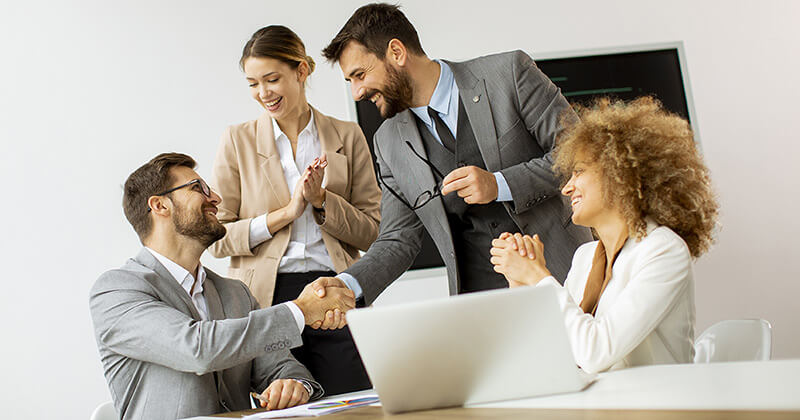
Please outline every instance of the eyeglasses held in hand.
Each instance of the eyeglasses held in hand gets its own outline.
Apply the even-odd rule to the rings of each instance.
[[[379,168],[375,162],[375,164],[380,183],[393,195],[411,210],[414,211],[420,208],[437,197],[442,195],[441,194],[442,185],[441,184],[444,177],[440,171],[427,159],[420,155],[413,147],[409,141],[405,141],[406,144],[416,156],[424,162],[431,168],[438,180],[435,185],[433,190],[427,190],[422,192],[414,201],[413,205],[410,204],[404,199],[384,181]]]

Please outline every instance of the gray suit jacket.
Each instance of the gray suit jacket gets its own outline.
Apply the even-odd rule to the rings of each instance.
[[[249,391],[262,392],[274,379],[291,378],[310,380],[315,388],[315,396],[322,393],[321,387],[312,379],[308,370],[291,356],[289,349],[303,344],[292,312],[284,304],[260,310],[256,300],[241,281],[222,278],[206,268],[207,278],[203,285],[210,320],[202,321],[188,294],[167,270],[149,251],[143,248],[135,258],[128,260],[124,266],[101,275],[91,290],[89,301],[99,352],[114,403],[121,419],[175,419],[250,408]]]
[[[592,239],[590,230],[571,224],[571,210],[559,192],[559,184],[551,170],[552,160],[551,155],[562,117],[577,118],[559,89],[535,66],[532,59],[521,50],[473,59],[462,63],[446,62],[452,69],[461,100],[467,113],[488,171],[501,171],[509,185],[513,201],[502,203],[522,233],[538,234],[544,243],[547,266],[558,279],[564,281],[574,252],[579,245]],[[381,204],[382,219],[379,236],[361,260],[345,271],[357,279],[363,290],[365,301],[369,304],[393,281],[409,268],[421,247],[422,229],[426,229],[434,241],[446,265],[451,296],[458,291],[459,278],[450,228],[441,198],[437,198],[414,212],[384,189]],[[385,121],[374,136],[374,152],[384,181],[408,202],[413,202],[423,191],[430,190],[436,185],[431,169],[410,151],[405,143],[409,142],[415,150],[427,158],[413,114],[409,109]]]

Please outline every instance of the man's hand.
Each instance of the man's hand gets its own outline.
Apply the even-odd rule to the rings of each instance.
[[[269,402],[264,402],[264,399],[260,400],[260,406],[265,407],[269,410],[282,409],[306,403],[311,397],[301,382],[293,379],[279,379],[272,382],[260,395]]]
[[[303,180],[303,185],[302,194],[306,201],[308,201],[314,208],[321,208],[324,201],[325,200],[326,190],[321,187],[324,176],[325,167],[327,166],[326,154],[324,152],[320,157],[315,159],[310,166],[306,169],[307,175]]]
[[[299,297],[294,301],[304,314],[306,324],[316,328],[324,326],[328,329],[341,328],[347,324],[343,313],[355,307],[355,294],[340,280],[333,277],[322,277],[305,286]],[[326,315],[326,311],[331,313]]]
[[[527,235],[504,233],[498,238],[493,240],[490,252],[492,256],[490,260],[494,267],[494,271],[503,274],[512,288],[524,285],[535,285],[542,279],[550,275],[547,269],[543,253],[543,245],[536,234],[533,238]]]
[[[467,204],[485,204],[496,200],[498,196],[498,187],[494,174],[475,166],[464,166],[456,169],[449,173],[443,180],[442,194],[446,195],[454,191],[457,191],[458,196],[463,198]]]

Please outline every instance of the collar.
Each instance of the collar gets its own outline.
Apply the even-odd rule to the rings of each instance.
[[[310,107],[310,118],[308,123],[305,128],[302,129],[298,135],[298,137],[307,131],[314,137],[318,136],[316,128],[314,121],[314,115],[313,108]],[[284,132],[280,128],[276,120],[270,117],[273,125],[274,135],[276,141],[282,136],[286,136]]]
[[[440,75],[436,86],[428,106],[410,108],[413,113],[429,126],[432,126],[432,122],[427,110],[428,106],[434,109],[439,114],[448,115],[451,109],[452,94],[455,87],[455,79],[452,71],[448,64],[438,59],[433,60],[436,61],[440,65]]]
[[[195,280],[191,273],[178,264],[148,247],[145,247],[164,267],[190,296],[193,296],[192,287],[195,282]],[[202,264],[199,263],[198,268],[197,284],[195,286],[194,294],[198,294],[203,292],[203,284],[206,278],[206,274]]]

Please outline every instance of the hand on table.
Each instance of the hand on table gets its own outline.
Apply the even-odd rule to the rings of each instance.
[[[306,403],[311,397],[301,382],[294,379],[277,379],[270,384],[261,394],[260,403],[260,407],[265,407],[269,410],[282,409]]]

